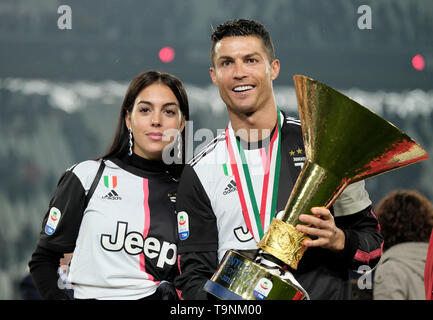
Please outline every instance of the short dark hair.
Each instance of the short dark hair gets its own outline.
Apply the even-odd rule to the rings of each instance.
[[[119,116],[117,121],[117,125],[111,145],[106,153],[100,158],[119,158],[125,155],[129,151],[128,137],[129,133],[125,123],[125,117],[128,112],[131,113],[137,96],[143,89],[155,83],[162,83],[169,87],[175,96],[179,103],[180,109],[186,121],[189,119],[189,105],[186,91],[181,81],[176,77],[170,74],[151,70],[140,73],[132,80],[127,90],[121,106]],[[182,146],[185,149],[185,132],[182,132],[182,137],[183,141]],[[185,163],[185,150],[183,150],[183,159],[182,163]]]
[[[234,19],[226,22],[218,26],[213,32],[211,36],[212,43],[211,52],[211,61],[214,66],[215,44],[221,40],[226,37],[245,36],[255,36],[263,40],[264,47],[271,62],[275,59],[275,53],[273,44],[269,33],[263,25],[257,21],[253,20],[241,19]]]
[[[380,225],[382,234],[384,238],[384,248],[385,250],[394,245],[404,242],[428,242],[432,231],[433,223],[433,207],[430,201],[420,193],[414,190],[397,190],[390,193],[379,202],[376,212]]]

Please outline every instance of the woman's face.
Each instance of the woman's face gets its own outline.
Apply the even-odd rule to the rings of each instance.
[[[125,117],[126,125],[128,129],[132,129],[132,134],[134,138],[133,152],[138,155],[144,158],[154,160],[162,160],[162,152],[165,147],[175,139],[177,130],[182,132],[185,125],[185,120],[181,113],[179,103],[174,94],[169,87],[162,83],[157,82],[141,90],[135,99],[132,111],[127,113]]]

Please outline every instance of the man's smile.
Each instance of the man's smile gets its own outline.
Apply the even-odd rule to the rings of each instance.
[[[254,86],[250,85],[240,85],[242,86],[237,86],[232,89],[232,91],[237,92],[242,92],[250,90],[254,88]]]

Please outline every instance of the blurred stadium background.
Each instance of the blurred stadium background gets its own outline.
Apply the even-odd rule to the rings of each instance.
[[[280,76],[274,83],[279,107],[297,117],[296,99],[292,79],[293,74],[304,74],[332,86],[394,123],[416,140],[432,155],[433,112],[433,2],[429,0],[269,0],[181,0],[123,0],[64,1],[52,0],[1,0],[0,5],[0,294],[0,299],[20,299],[19,282],[27,273],[27,264],[35,247],[42,220],[58,179],[64,170],[76,162],[99,156],[108,146],[121,102],[129,81],[142,70],[156,69],[172,73],[183,79],[188,91],[194,129],[208,128],[214,131],[225,127],[227,120],[224,106],[208,75],[210,36],[213,28],[230,18],[252,18],[261,21],[270,31],[281,66]],[[418,164],[368,180],[367,187],[375,204],[391,190],[402,188],[417,189],[433,201],[433,168],[431,159]],[[58,7],[64,4],[70,6],[72,13],[72,30],[58,29]],[[372,28],[361,30],[357,23],[361,15],[356,10],[362,5],[369,5],[372,11]],[[163,63],[159,54],[164,47],[170,47],[175,57]]]

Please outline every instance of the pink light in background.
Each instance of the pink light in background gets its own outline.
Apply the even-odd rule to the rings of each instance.
[[[173,60],[175,56],[175,52],[174,49],[168,46],[164,47],[159,51],[159,57],[161,61],[165,63],[169,63]]]
[[[423,56],[419,54],[416,54],[412,59],[412,64],[415,69],[419,71],[421,71],[423,70],[425,66],[425,62]]]

